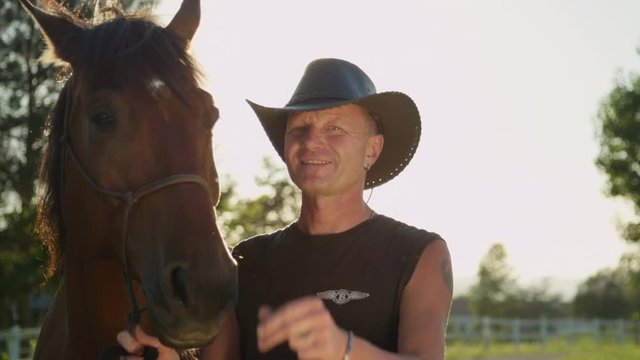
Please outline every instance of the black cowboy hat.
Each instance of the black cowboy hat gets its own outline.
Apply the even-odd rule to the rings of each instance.
[[[415,153],[421,136],[421,124],[419,112],[413,100],[404,93],[393,91],[378,93],[371,79],[357,66],[347,61],[336,59],[319,59],[311,62],[306,69],[290,101],[282,108],[265,107],[247,100],[259,119],[272,144],[279,155],[284,160],[284,141],[288,115],[292,113],[326,109],[348,104],[356,104],[368,110],[377,121],[381,132],[384,136],[384,145],[379,157],[366,174],[365,189],[372,188],[391,180],[405,168]]]

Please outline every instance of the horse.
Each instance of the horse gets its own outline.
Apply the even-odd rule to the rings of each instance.
[[[116,344],[116,333],[139,323],[143,329],[157,336],[165,345],[178,349],[198,348],[211,342],[237,299],[237,269],[217,227],[215,209],[220,193],[212,146],[212,130],[219,116],[211,95],[200,87],[201,73],[188,52],[188,46],[198,27],[200,19],[200,0],[185,0],[169,24],[162,26],[144,14],[126,14],[117,8],[108,9],[100,23],[81,19],[54,0],[41,1],[37,7],[28,0],[20,0],[23,7],[37,23],[48,44],[50,58],[67,66],[69,75],[48,121],[39,182],[42,187],[36,229],[51,254],[48,271],[61,279],[37,341],[34,359],[95,359]]]

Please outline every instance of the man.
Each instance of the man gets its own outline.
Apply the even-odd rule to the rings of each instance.
[[[356,65],[340,59],[319,59],[309,64],[289,103],[283,108],[268,108],[249,102],[278,154],[285,161],[291,179],[302,191],[301,212],[297,221],[276,233],[257,236],[240,243],[233,252],[239,266],[239,300],[235,313],[230,315],[216,340],[202,351],[202,358],[209,359],[443,359],[445,330],[452,296],[452,278],[450,258],[446,244],[438,235],[402,223],[374,212],[363,199],[363,191],[383,184],[399,174],[413,157],[419,143],[421,127],[419,113],[413,101],[405,94],[398,92],[377,92],[370,78]],[[131,351],[139,351],[140,343],[158,346],[158,341],[139,332],[137,342],[125,333],[119,335],[121,343]],[[176,354],[167,352],[167,360]]]

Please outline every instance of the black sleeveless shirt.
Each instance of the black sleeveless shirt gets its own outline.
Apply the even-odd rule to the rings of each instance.
[[[419,258],[426,246],[433,241],[440,238],[437,234],[418,229],[382,215],[376,216],[342,233],[316,236],[303,233],[295,223],[274,233],[254,237],[240,243],[233,250],[233,256],[238,261],[239,281],[239,299],[236,310],[239,325],[242,359],[296,359],[295,353],[291,352],[286,343],[265,354],[258,353],[256,335],[258,307],[263,304],[276,308],[301,296],[316,295],[323,298],[337,325],[343,329],[350,330],[384,350],[397,352],[397,344],[400,302],[402,293],[412,274]]]

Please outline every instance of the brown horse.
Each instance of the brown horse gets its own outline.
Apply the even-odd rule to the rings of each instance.
[[[199,74],[186,49],[198,26],[200,15],[199,0],[185,0],[170,24],[163,28],[142,15],[127,15],[116,9],[109,10],[110,18],[97,25],[80,19],[53,0],[41,1],[37,8],[27,0],[19,0],[40,26],[56,59],[67,64],[72,72],[50,118],[40,180],[45,190],[39,206],[38,231],[51,251],[50,272],[61,271],[61,283],[40,334],[35,359],[96,359],[106,349],[114,345],[117,332],[140,321],[146,330],[156,335],[167,345],[178,349],[198,347],[211,342],[237,297],[236,267],[219,233],[214,207],[219,198],[218,178],[212,152],[212,129],[218,115],[211,96],[199,87]]]

